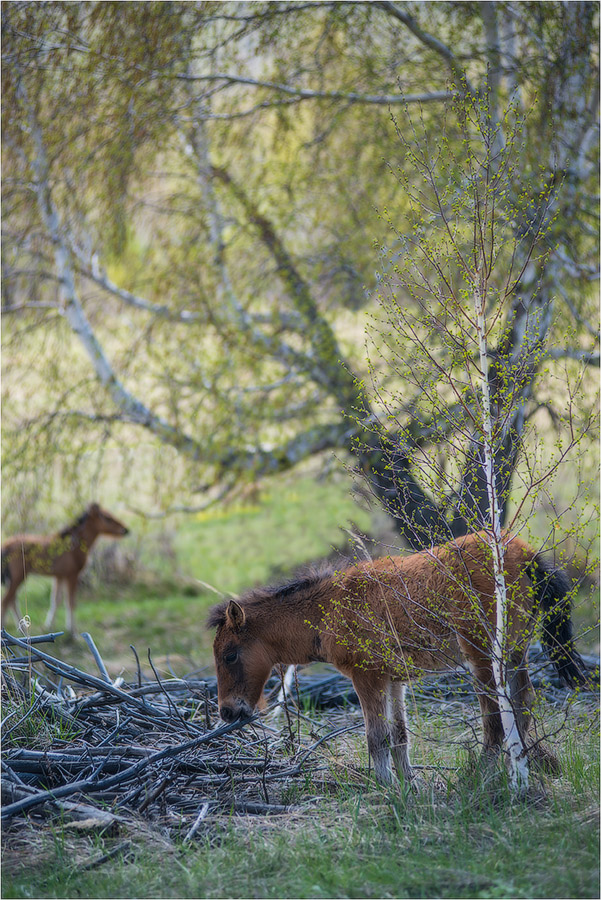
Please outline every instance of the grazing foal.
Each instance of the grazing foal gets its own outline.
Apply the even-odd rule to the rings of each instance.
[[[214,645],[220,712],[224,722],[250,715],[261,701],[263,688],[274,665],[328,661],[352,680],[364,714],[368,746],[376,776],[382,782],[392,781],[391,754],[399,777],[412,778],[404,700],[405,684],[427,672],[453,667],[463,659],[474,675],[482,717],[484,756],[495,758],[503,746],[503,729],[496,693],[491,649],[496,617],[492,556],[484,533],[476,533],[405,558],[386,558],[359,564],[344,571],[316,574],[280,587],[253,590],[239,600],[221,603],[210,612],[209,627],[217,627]],[[507,647],[508,683],[521,735],[526,741],[533,695],[527,668],[527,649],[540,611],[544,645],[561,675],[573,686],[584,682],[584,665],[572,645],[569,586],[564,574],[554,569],[521,539],[506,534],[504,563],[508,596]],[[550,770],[559,771],[555,758],[538,745],[529,751],[531,759]]]
[[[18,535],[6,541],[1,548],[1,581],[9,586],[2,600],[2,616],[3,622],[7,608],[12,607],[19,623],[21,618],[17,603],[17,590],[30,573],[53,576],[54,580],[50,607],[45,623],[45,628],[52,628],[62,588],[66,583],[68,604],[67,609],[67,629],[71,636],[75,632],[74,612],[78,578],[86,563],[89,552],[99,535],[123,536],[128,534],[128,529],[108,512],[93,502],[74,523],[53,535]]]

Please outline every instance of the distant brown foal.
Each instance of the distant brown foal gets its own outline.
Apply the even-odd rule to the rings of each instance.
[[[75,632],[74,610],[79,576],[85,565],[90,551],[98,536],[105,535],[120,537],[128,534],[128,529],[108,512],[93,502],[73,524],[52,535],[18,535],[6,541],[1,548],[1,581],[9,586],[2,599],[2,617],[3,623],[7,609],[11,606],[19,623],[21,617],[17,603],[17,590],[30,573],[54,577],[50,608],[45,623],[45,628],[52,628],[63,585],[67,587],[67,629],[70,634]]]
[[[412,778],[404,700],[405,684],[427,672],[453,667],[462,659],[472,671],[481,709],[485,758],[495,759],[503,745],[503,730],[495,689],[491,649],[496,617],[491,551],[484,535],[479,532],[405,558],[386,558],[359,564],[341,572],[318,573],[278,587],[253,590],[239,600],[222,603],[212,610],[208,625],[217,628],[214,644],[220,713],[224,722],[250,715],[262,700],[263,688],[274,665],[328,661],[352,680],[364,714],[368,746],[377,778],[384,783],[392,780],[391,755],[399,777]],[[508,683],[522,738],[527,738],[533,692],[527,669],[527,648],[540,610],[544,645],[561,675],[571,686],[584,682],[584,664],[574,649],[571,632],[569,582],[521,539],[505,534],[505,568],[508,597],[507,647]],[[556,759],[538,745],[530,750],[530,758],[550,771],[558,771]]]

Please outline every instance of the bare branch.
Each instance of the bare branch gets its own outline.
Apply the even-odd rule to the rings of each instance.
[[[247,194],[225,169],[213,166],[211,172],[230,188],[232,192],[242,205],[253,225],[257,228],[260,238],[278,264],[278,273],[288,288],[297,311],[308,327],[315,355],[314,365],[319,371],[319,383],[340,399],[346,409],[354,408],[359,400],[358,392],[354,377],[344,365],[344,359],[332,329],[320,313],[307,283],[300,275],[291,257],[270,221],[260,213]]]
[[[313,100],[317,99],[332,100],[340,100],[352,103],[387,106],[400,104],[438,102],[447,100],[454,96],[454,91],[433,91],[415,94],[365,94],[335,90],[327,91],[293,87],[283,83],[267,81],[229,73],[202,74],[196,75],[188,73],[182,73],[172,76],[176,80],[187,82],[221,82],[227,85],[241,84],[260,88],[264,88],[293,97],[299,100]],[[216,118],[215,114],[209,113],[206,118]],[[249,114],[250,111],[243,113],[235,113],[236,116]]]
[[[475,92],[467,78],[465,71],[449,47],[437,38],[422,29],[412,16],[396,4],[387,0],[377,0],[373,5],[383,10],[401,22],[425,45],[441,56],[457,81],[457,89],[463,92],[464,87],[471,93]]]
[[[125,289],[121,288],[112,281],[105,272],[100,270],[96,259],[94,257],[91,268],[87,268],[82,265],[77,266],[77,271],[82,275],[113,295],[128,305],[156,316],[185,324],[199,321],[200,317],[197,313],[185,310],[173,310],[167,306],[153,303]],[[77,257],[82,259],[82,254],[74,247]]]

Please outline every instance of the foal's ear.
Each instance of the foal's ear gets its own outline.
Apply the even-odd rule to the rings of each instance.
[[[235,631],[239,631],[243,626],[245,622],[245,613],[243,608],[234,600],[230,600],[226,609],[226,616],[227,624]]]

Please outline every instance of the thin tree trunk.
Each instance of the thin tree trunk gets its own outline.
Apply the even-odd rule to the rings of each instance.
[[[492,553],[495,591],[496,621],[492,644],[492,658],[495,683],[506,747],[509,754],[511,785],[514,792],[521,793],[528,788],[528,761],[507,687],[506,673],[508,649],[506,645],[507,593],[504,572],[504,547],[501,529],[501,515],[494,464],[493,412],[491,402],[489,380],[489,365],[485,311],[486,293],[480,282],[480,273],[476,272],[475,296],[476,328],[479,349],[483,431],[482,440],[482,455],[484,478],[486,483],[490,518],[485,529]]]

